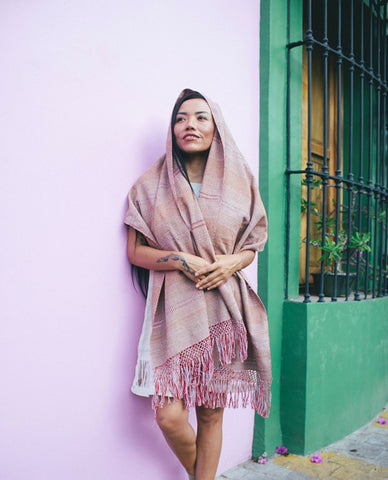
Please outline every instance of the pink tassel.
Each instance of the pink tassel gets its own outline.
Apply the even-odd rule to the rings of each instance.
[[[234,408],[251,406],[261,416],[268,417],[271,403],[270,382],[258,378],[258,373],[251,370],[234,371],[225,366],[237,356],[246,358],[247,352],[247,345],[245,328],[236,332],[230,322],[227,329],[218,331],[212,332],[213,335],[194,345],[167,360],[164,364],[156,368],[154,372],[155,382],[155,394],[153,398],[153,408],[156,409],[164,406],[166,396],[175,401],[182,399],[186,408],[203,405],[208,408],[228,407]],[[219,353],[221,365],[214,371],[213,351],[215,344]]]
[[[216,325],[210,328],[211,335],[215,340],[221,364],[226,365],[230,364],[236,357],[241,361],[244,361],[247,357],[248,342],[246,330],[243,321],[235,322],[230,320]]]

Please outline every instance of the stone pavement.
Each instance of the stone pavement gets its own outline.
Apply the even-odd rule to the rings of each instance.
[[[247,461],[222,474],[215,480],[286,480],[310,480],[314,479],[323,480],[365,480],[388,479],[388,406],[370,423],[339,441],[317,452],[322,459],[321,463],[310,462],[313,454],[305,457],[290,454],[286,456],[276,454],[268,459],[266,464],[261,464],[251,461]],[[386,420],[387,424],[381,424],[377,421],[382,417]]]

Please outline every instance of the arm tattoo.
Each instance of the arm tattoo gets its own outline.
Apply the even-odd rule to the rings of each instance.
[[[194,276],[195,275],[195,271],[193,271],[182,256],[172,253],[168,255],[163,257],[162,257],[157,260],[157,263],[166,262],[168,262],[170,259],[174,261],[181,261],[183,269],[188,273]]]

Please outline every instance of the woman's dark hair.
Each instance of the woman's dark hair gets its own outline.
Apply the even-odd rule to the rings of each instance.
[[[149,270],[135,265],[131,264],[131,271],[133,283],[135,284],[134,279],[135,278],[141,292],[145,298],[147,297],[149,280]]]
[[[174,133],[174,127],[176,120],[177,115],[180,108],[183,103],[188,100],[197,98],[202,99],[206,101],[204,96],[198,92],[190,89],[185,89],[181,94],[177,100],[174,106],[171,119],[172,148],[173,159],[176,163],[179,169],[187,181],[190,183],[187,172],[184,160],[181,152],[177,144],[176,139]]]
[[[190,183],[185,164],[182,154],[177,144],[174,132],[174,127],[177,114],[182,104],[187,100],[199,98],[206,101],[205,97],[198,92],[190,89],[185,89],[178,98],[174,106],[171,119],[172,150],[173,159],[176,163],[179,169],[187,181]],[[144,297],[146,297],[148,292],[149,276],[149,270],[133,265],[131,266],[132,272],[132,278],[135,277],[137,282]]]

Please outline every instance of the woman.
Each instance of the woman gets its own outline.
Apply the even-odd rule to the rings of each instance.
[[[259,298],[248,284],[241,270],[252,262],[256,251],[263,250],[267,235],[266,216],[254,178],[225,125],[217,105],[197,92],[187,89],[180,95],[174,107],[167,142],[166,153],[133,186],[129,195],[129,206],[125,221],[128,226],[128,256],[132,265],[150,272],[144,325],[139,347],[139,356],[133,391],[140,394],[152,394],[157,421],[169,445],[191,477],[200,480],[214,480],[221,450],[223,407],[251,406],[262,416],[269,416],[271,369],[266,311]],[[198,422],[197,435],[188,422],[188,407],[195,407]]]

